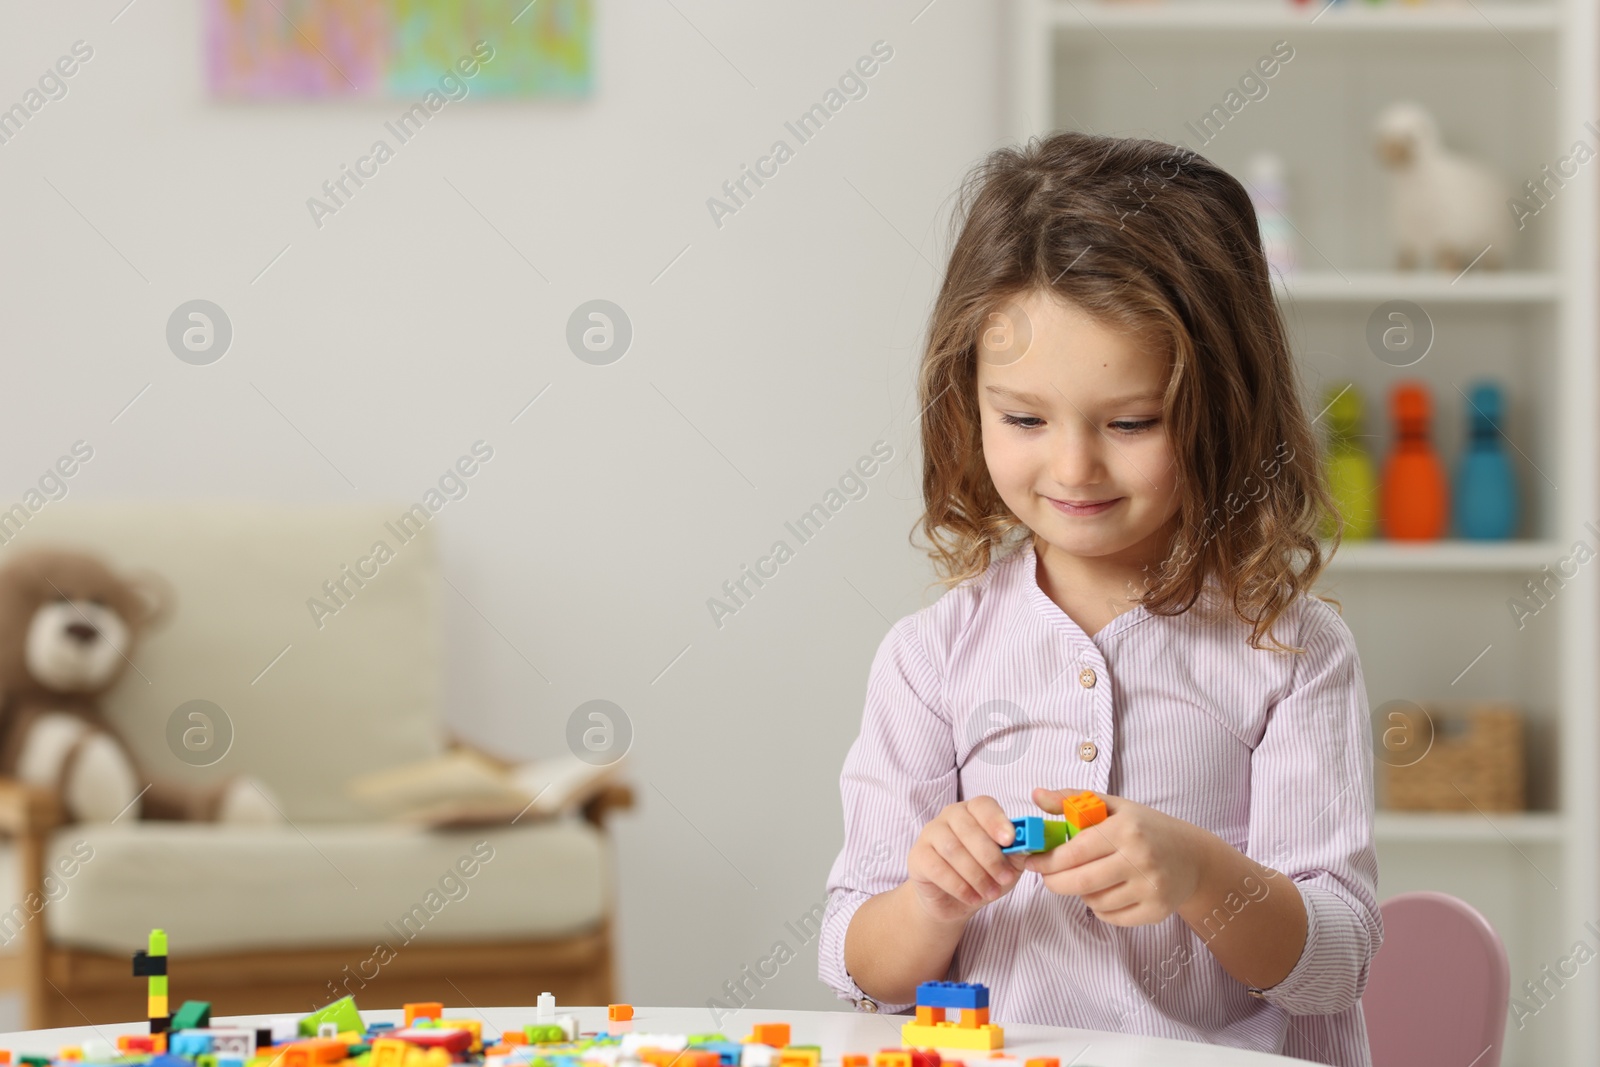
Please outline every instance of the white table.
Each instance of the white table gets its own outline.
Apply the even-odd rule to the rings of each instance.
[[[1064,1028],[1005,1024],[1005,1055],[1021,1061],[1031,1057],[1058,1057],[1062,1067],[1281,1067],[1306,1062],[1285,1057],[1164,1039]],[[661,1008],[635,1006],[633,1032],[686,1034],[720,1032],[736,1042],[749,1034],[753,1023],[789,1022],[792,1043],[821,1045],[824,1064],[837,1064],[843,1052],[871,1053],[901,1044],[899,1028],[910,1017],[864,1013],[770,1010],[753,1006],[723,1017],[718,1027],[706,1008]],[[0,1048],[12,1050],[14,1064],[19,1054],[55,1054],[62,1046],[77,1045],[97,1035],[114,1045],[117,1035],[148,1033],[147,1021],[132,1023],[78,1027],[0,1034]],[[482,1018],[486,1041],[504,1029],[518,1029],[537,1020],[535,1008],[462,1008],[446,1005],[444,1018]],[[609,1024],[605,1007],[570,1007],[557,1004],[557,1014],[575,1014],[583,1032],[618,1031],[618,1024]],[[974,1067],[988,1060],[988,1052],[940,1049],[942,1055]],[[361,1010],[365,1022],[403,1022],[400,1010]],[[264,1025],[268,1016],[231,1016],[214,1018],[213,1025]],[[198,992],[183,995],[190,999],[204,994]]]

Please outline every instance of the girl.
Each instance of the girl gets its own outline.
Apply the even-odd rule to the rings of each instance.
[[[921,373],[924,529],[948,592],[890,628],[873,661],[862,725],[841,773],[846,842],[831,872],[819,953],[820,978],[863,1011],[907,1011],[920,981],[953,979],[989,986],[992,1021],[1072,1026],[1205,1041],[1342,1065],[1370,1064],[1359,999],[1382,934],[1375,894],[1371,741],[1364,681],[1350,631],[1335,608],[1308,592],[1325,564],[1317,524],[1333,511],[1269,280],[1252,203],[1238,181],[1203,158],[1162,143],[1065,133],[993,154],[966,184],[962,227],[938,296]],[[1016,816],[1061,813],[1061,796],[1084,789],[1105,797],[1107,821],[1048,853],[1003,855]]]

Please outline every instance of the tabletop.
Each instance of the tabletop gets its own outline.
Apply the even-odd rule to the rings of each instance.
[[[790,1023],[792,1043],[821,1045],[823,1065],[838,1063],[842,1052],[867,1053],[901,1045],[899,1026],[910,1017],[845,1011],[831,1012],[748,1008],[714,1016],[704,1008],[635,1006],[632,1023],[608,1023],[606,1007],[556,1005],[556,1013],[576,1015],[581,1032],[692,1034],[718,1032],[737,1042],[749,1033],[753,1024],[765,1022]],[[1022,1067],[1029,1057],[1056,1057],[1063,1067],[1277,1067],[1307,1062],[1275,1055],[1143,1036],[1033,1025],[1005,1024],[1005,1048],[994,1061],[988,1053],[965,1050],[940,1050],[948,1058],[972,1065],[982,1061],[1000,1067]],[[20,1054],[55,1054],[58,1049],[99,1037],[114,1045],[118,1035],[148,1033],[148,1022],[143,1021],[0,1034],[0,1049],[10,1049],[13,1063]],[[445,1018],[482,1018],[486,1041],[504,1029],[518,1029],[537,1021],[535,1008],[531,1007],[446,1008]],[[273,1015],[216,1017],[211,1025],[264,1025]],[[401,1010],[362,1010],[363,1021],[403,1023]]]

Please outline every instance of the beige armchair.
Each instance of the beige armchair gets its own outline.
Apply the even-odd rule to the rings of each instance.
[[[348,992],[366,1007],[430,1000],[472,1004],[529,1004],[545,989],[571,1004],[614,1000],[611,934],[614,904],[606,818],[633,801],[626,785],[601,786],[570,817],[438,832],[376,821],[345,794],[345,783],[359,773],[440,755],[446,744],[439,699],[441,582],[431,524],[400,542],[392,524],[405,505],[305,506],[231,502],[46,505],[6,547],[55,541],[97,551],[119,570],[155,569],[177,594],[171,618],[133,657],[134,667],[105,700],[107,713],[150,775],[199,783],[246,772],[275,791],[288,822],[266,827],[132,821],[66,825],[49,795],[0,779],[0,833],[11,841],[9,885],[1,866],[0,981],[24,994],[29,1028],[136,1019],[146,1014],[144,982],[132,978],[129,958],[155,926],[171,939],[171,1000],[208,999],[219,1014],[308,1011]],[[225,716],[226,754],[209,765],[168,740],[174,711],[196,698],[211,701]],[[382,539],[395,555],[319,620],[307,605]],[[557,712],[547,732],[559,737],[563,717]]]

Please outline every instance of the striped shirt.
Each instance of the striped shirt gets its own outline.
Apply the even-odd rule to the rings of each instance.
[[[1208,830],[1259,863],[1294,879],[1306,906],[1308,925],[1302,957],[1278,985],[1255,992],[1226,973],[1204,946],[1232,917],[1271,890],[1273,879],[1250,880],[1207,920],[1204,939],[1175,914],[1156,924],[1126,928],[1103,923],[1077,898],[1053,894],[1035,872],[1024,872],[1013,890],[969,918],[946,977],[989,987],[991,1021],[1065,1026],[1168,1037],[1278,1053],[1329,1064],[1371,1065],[1359,998],[1382,936],[1373,841],[1372,745],[1365,684],[1351,632],[1334,607],[1311,596],[1299,596],[1273,626],[1272,635],[1304,654],[1249,648],[1249,624],[1223,610],[1216,579],[1188,613],[1164,618],[1135,605],[1090,637],[1039,588],[1035,550],[1027,543],[892,627],[879,646],[870,673],[861,731],[845,759],[841,779],[846,841],[827,878],[828,901],[819,941],[819,978],[840,997],[867,1011],[906,1012],[912,1004],[875,1003],[855,985],[844,964],[844,934],[860,903],[907,880],[907,855],[924,825],[950,803],[981,795],[995,797],[1009,816],[1044,815],[1031,801],[1033,787],[1103,792],[1133,800]]]

